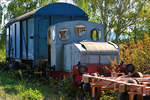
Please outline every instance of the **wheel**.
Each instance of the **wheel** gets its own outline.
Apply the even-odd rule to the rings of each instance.
[[[128,93],[124,92],[123,93],[119,93],[117,99],[118,100],[129,100],[129,96]]]
[[[90,92],[91,90],[90,91],[91,87],[89,83],[84,83],[83,85],[82,83],[82,88],[84,92]]]
[[[144,97],[143,95],[143,100],[150,100],[150,95],[145,95]]]
[[[81,89],[82,87],[82,90],[85,97],[87,95],[91,97],[92,92],[91,87],[89,83],[83,83]],[[97,87],[96,89],[95,87],[95,97],[92,97],[91,100],[99,100],[100,98],[100,96],[98,92],[99,92]]]
[[[135,68],[133,64],[128,64],[127,66],[126,64],[125,71],[126,69],[126,74],[130,73],[128,72],[133,73],[135,70]]]
[[[88,68],[86,66],[80,65],[78,69],[79,74],[81,75],[88,71]]]

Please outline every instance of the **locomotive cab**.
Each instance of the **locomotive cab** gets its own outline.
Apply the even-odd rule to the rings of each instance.
[[[73,66],[78,64],[80,61],[80,65],[85,66],[86,66],[87,70],[89,73],[93,73],[96,72],[99,67],[102,67],[106,65],[110,65],[110,60],[114,60],[115,56],[116,57],[118,62],[118,52],[119,54],[118,46],[111,42],[104,42],[104,35],[103,26],[100,24],[92,22],[86,21],[67,21],[69,22],[64,22],[58,23],[50,27],[50,31],[51,35],[47,37],[50,37],[49,41],[51,45],[51,49],[49,50],[51,58],[49,62],[51,63],[50,67],[55,67],[55,69],[56,71],[73,72]]]

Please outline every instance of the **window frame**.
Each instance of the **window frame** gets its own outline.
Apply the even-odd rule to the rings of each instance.
[[[59,31],[59,32],[58,36],[59,40],[64,41],[70,40],[71,36],[71,32],[70,32],[69,28],[61,28]],[[70,36],[69,37],[68,40],[65,36],[66,39],[63,40],[61,37],[61,33],[59,33],[63,30],[68,30],[66,31],[70,34],[66,34]]]
[[[102,33],[100,29],[94,28],[90,31],[90,37],[92,41],[95,41],[101,40],[101,37]],[[93,33],[94,35],[93,31],[96,31],[96,36],[97,34],[96,39],[96,40],[93,39]]]
[[[76,24],[74,28],[74,32],[76,36],[77,35],[79,37],[81,37],[85,35],[87,31],[87,26],[84,24]],[[76,31],[76,27],[78,26],[81,25],[85,26],[85,31],[82,35],[78,35],[81,33],[77,34]]]

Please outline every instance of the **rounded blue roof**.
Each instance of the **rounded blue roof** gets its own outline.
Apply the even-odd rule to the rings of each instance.
[[[39,8],[36,9],[27,13],[25,13],[25,14],[18,17],[9,21],[6,26],[19,20],[23,20],[33,15],[44,15],[53,16],[57,15],[62,16],[60,15],[65,16],[77,16],[86,17],[84,18],[88,19],[88,15],[80,8],[74,5],[67,3],[59,3],[61,2],[57,3],[59,2],[55,3],[49,4],[43,7]]]
[[[88,16],[83,10],[76,6],[68,3],[51,3],[53,4],[49,4],[41,8],[37,11],[36,12],[35,14],[42,15],[62,15],[77,16],[87,16],[88,18]]]

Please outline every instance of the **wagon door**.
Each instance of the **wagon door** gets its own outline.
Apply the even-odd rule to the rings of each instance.
[[[71,70],[72,60],[72,45],[66,45],[64,49],[64,70],[66,71],[70,71]]]
[[[34,32],[34,23],[33,25],[34,21],[33,18],[30,18],[28,21],[28,58],[32,60],[33,60],[33,51],[34,43],[33,38],[34,34],[33,36]]]
[[[38,35],[39,33],[38,38],[38,45],[37,43],[38,49],[39,59],[47,59],[48,57],[48,52],[47,37],[47,33],[49,25],[49,17],[41,17],[43,16],[39,17],[38,26]]]
[[[67,44],[66,46],[65,44],[64,51],[64,70],[68,72],[71,72],[72,71],[72,67],[77,64],[78,64],[78,63],[80,60],[80,55],[81,55],[77,48],[76,48],[74,44]]]

